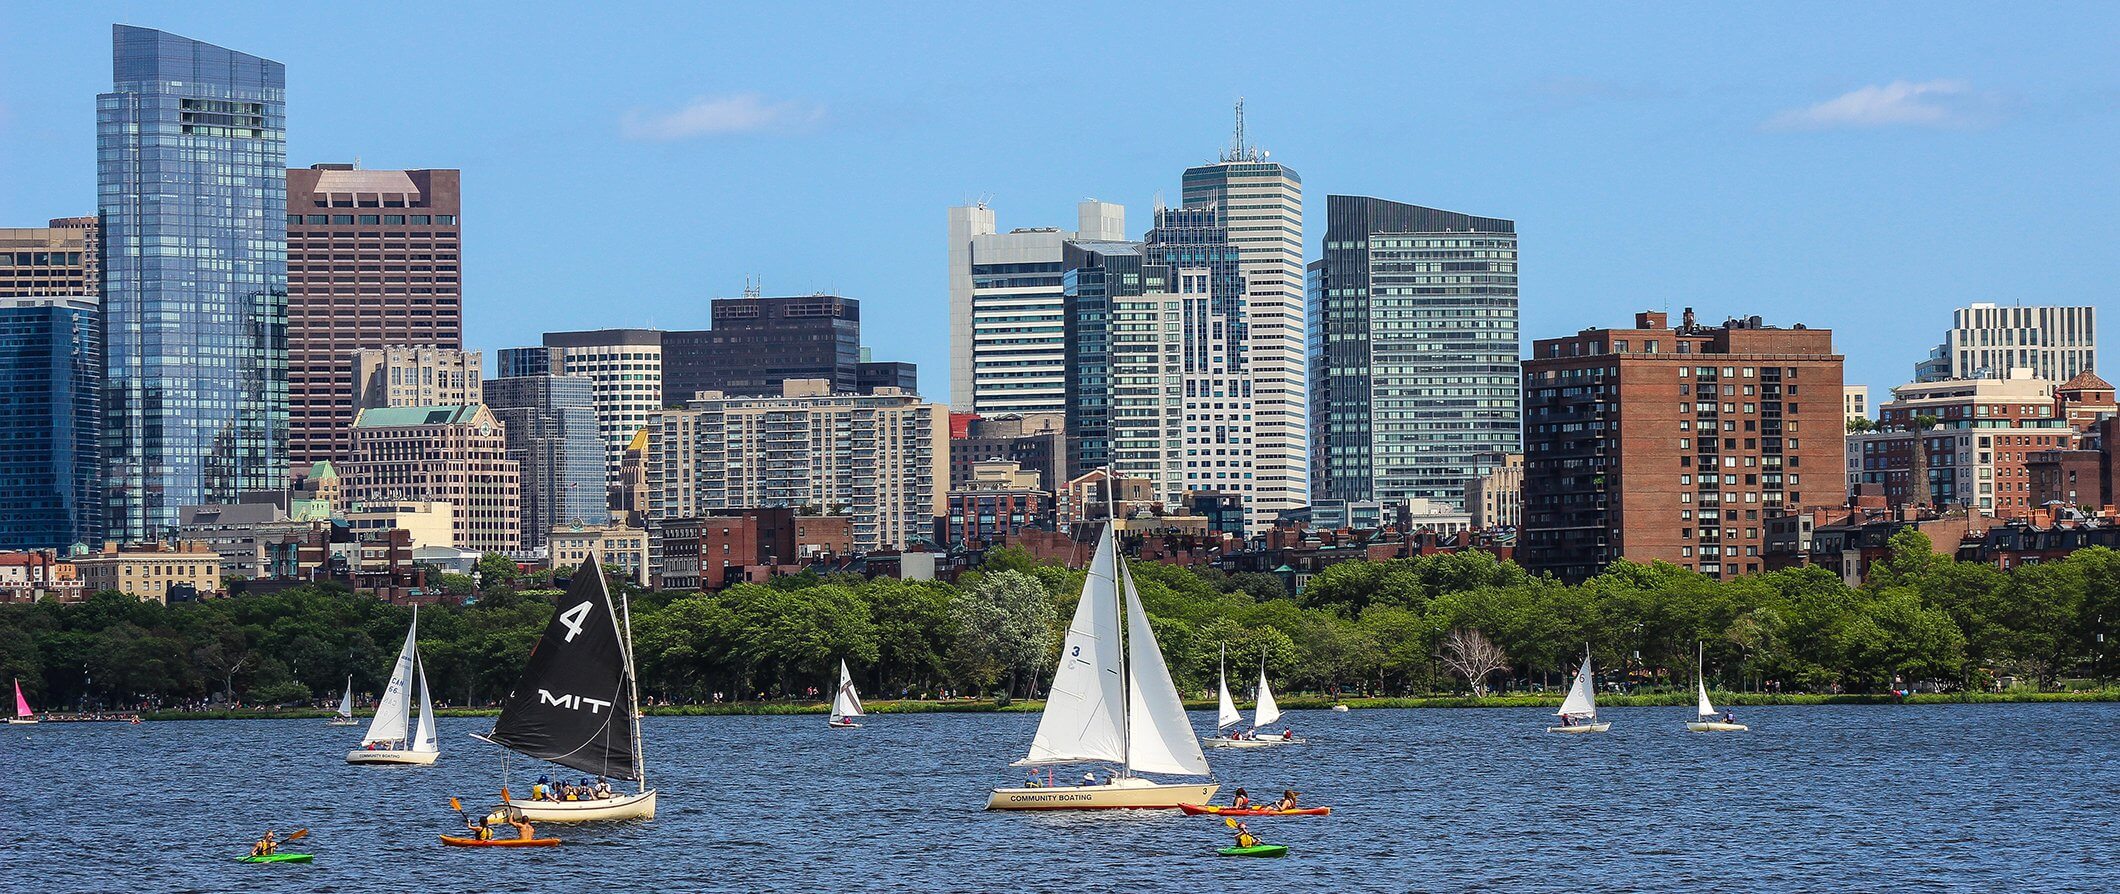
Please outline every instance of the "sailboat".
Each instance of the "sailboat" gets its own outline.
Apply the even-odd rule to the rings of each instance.
[[[1069,787],[1039,786],[993,789],[986,807],[991,810],[1174,808],[1181,803],[1208,803],[1220,785],[1213,783],[1162,784],[1134,775],[1139,772],[1185,776],[1208,776],[1210,772],[1130,577],[1118,555],[1112,525],[1102,532],[1079,602],[1062,647],[1061,662],[1049,690],[1046,705],[1027,756],[1013,766],[1048,767],[1071,764],[1104,764],[1117,767],[1106,784]]]
[[[358,724],[352,712],[352,676],[349,674],[345,691],[341,702],[333,718],[328,721],[329,726],[352,726]]]
[[[546,630],[534,646],[522,676],[504,701],[492,731],[474,737],[524,755],[602,777],[635,781],[636,793],[572,801],[554,801],[512,797],[503,786],[504,802],[534,822],[571,822],[653,818],[658,793],[646,785],[628,606],[614,603],[597,555],[592,552],[580,565]]]
[[[833,700],[828,724],[829,728],[838,729],[858,728],[860,724],[854,719],[865,716],[862,706],[846,663],[842,659],[840,681]]]
[[[1607,732],[1612,723],[1598,721],[1594,693],[1594,672],[1589,651],[1586,644],[1585,656],[1570,690],[1563,703],[1555,713],[1564,719],[1562,725],[1547,727],[1548,732],[1576,734]]]
[[[349,752],[345,760],[350,764],[432,765],[439,755],[428,685],[416,645],[417,609],[415,605],[412,621],[388,684],[360,747]],[[418,712],[416,722],[413,716],[415,679]]]
[[[1750,728],[1745,725],[1721,720],[1719,713],[1709,698],[1705,684],[1704,663],[1704,643],[1701,647],[1697,659],[1697,718],[1685,724],[1689,731],[1701,732],[1706,731],[1746,731]]]
[[[1222,735],[1220,730],[1242,722],[1242,716],[1235,705],[1228,684],[1226,668],[1226,646],[1223,646],[1221,664],[1218,703],[1217,735],[1202,738],[1202,743],[1211,748],[1237,748],[1262,746],[1266,743]]]
[[[14,678],[15,700],[15,714],[7,719],[7,723],[11,725],[33,725],[39,722],[24,695],[19,682],[19,678]]]
[[[1279,719],[1281,712],[1274,697],[1265,673],[1265,658],[1262,652],[1260,675],[1252,730],[1249,735],[1208,737],[1201,740],[1209,747],[1234,748],[1251,748],[1285,744],[1300,744],[1306,741],[1298,738],[1271,735],[1260,737],[1258,730]],[[1222,674],[1221,695],[1221,712],[1218,718],[1218,729],[1241,721],[1241,715],[1237,712],[1229,695],[1225,667]]]

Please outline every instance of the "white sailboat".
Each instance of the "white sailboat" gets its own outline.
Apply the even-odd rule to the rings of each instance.
[[[34,725],[39,722],[24,695],[20,685],[19,678],[14,678],[15,700],[15,714],[7,719],[8,725]]]
[[[352,676],[348,675],[347,685],[341,702],[335,714],[327,723],[331,726],[350,726],[357,725],[357,719],[353,716],[352,705]]]
[[[349,764],[372,765],[432,765],[440,753],[434,730],[430,695],[417,647],[417,606],[390,679],[360,748],[350,751],[345,758]],[[418,714],[414,719],[415,695]]]
[[[1702,645],[1697,660],[1697,715],[1695,721],[1689,721],[1686,725],[1689,731],[1701,732],[1708,731],[1747,731],[1749,726],[1723,720],[1709,698],[1705,684],[1704,663],[1704,645]]]
[[[633,793],[565,800],[543,800],[511,796],[504,784],[503,802],[534,822],[576,822],[654,818],[658,792],[646,785],[643,745],[638,720],[640,712],[631,649],[629,607],[621,600],[614,603],[597,554],[591,553],[576,571],[567,592],[532,652],[522,675],[504,701],[492,732],[473,736],[527,756],[609,779],[632,780],[639,786]]]
[[[1291,736],[1261,735],[1259,731],[1280,718],[1281,714],[1265,673],[1265,657],[1262,653],[1260,674],[1252,729],[1247,735],[1210,737],[1202,740],[1209,747],[1240,748],[1265,747],[1284,744],[1303,744],[1306,740]],[[1225,667],[1222,684],[1222,703],[1224,710],[1218,729],[1241,720],[1229,698]]]
[[[1223,650],[1220,674],[1217,735],[1202,738],[1203,745],[1210,748],[1232,748],[1263,747],[1269,743],[1261,741],[1223,735],[1220,730],[1240,723],[1243,719],[1234,702],[1228,684],[1226,669],[1226,645]]]
[[[1547,727],[1548,732],[1575,734],[1607,732],[1612,723],[1598,721],[1594,692],[1594,672],[1590,655],[1586,645],[1585,657],[1568,694],[1555,714],[1563,718],[1562,725]]]
[[[993,789],[987,805],[990,810],[1174,808],[1181,803],[1209,803],[1219,784],[1163,784],[1135,775],[1140,772],[1185,776],[1208,776],[1210,772],[1124,563],[1119,559],[1112,526],[1105,526],[1068,632],[1046,705],[1028,755],[1014,766],[1045,767],[1072,764],[1105,764],[1117,767],[1105,784],[1077,786],[1033,786]]]
[[[863,709],[846,663],[842,659],[840,682],[835,692],[828,724],[829,728],[838,729],[858,728],[861,724],[854,719],[865,716]]]

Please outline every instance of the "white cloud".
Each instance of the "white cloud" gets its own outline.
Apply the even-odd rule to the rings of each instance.
[[[1990,125],[2000,117],[2001,101],[1996,92],[1975,90],[1969,83],[1959,80],[1942,79],[1920,82],[1895,81],[1888,84],[1865,86],[1813,106],[1783,111],[1764,123],[1765,130],[1804,131],[1856,128],[1911,127],[1941,129],[1965,129]]]
[[[622,133],[628,140],[669,141],[712,136],[788,132],[814,125],[823,119],[823,106],[796,100],[770,102],[754,92],[699,98],[674,111],[654,113],[635,110],[627,113],[622,123]]]

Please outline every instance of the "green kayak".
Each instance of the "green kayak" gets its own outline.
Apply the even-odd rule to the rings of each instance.
[[[1285,856],[1289,849],[1284,845],[1259,844],[1248,847],[1227,847],[1218,849],[1218,854],[1224,856],[1277,857]]]
[[[238,862],[253,863],[310,863],[314,856],[310,854],[284,853],[277,853],[272,855],[262,856],[247,856],[238,858]]]

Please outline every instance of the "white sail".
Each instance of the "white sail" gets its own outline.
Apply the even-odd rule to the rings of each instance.
[[[1127,768],[1155,773],[1205,776],[1211,772],[1189,722],[1183,702],[1169,673],[1147,617],[1130,579],[1122,570],[1120,580],[1126,601],[1129,699]]]
[[[1273,723],[1282,715],[1275,700],[1267,680],[1262,657],[1261,670],[1256,703],[1254,729],[1261,728]]]
[[[1217,730],[1240,722],[1242,717],[1235,705],[1228,686],[1225,666],[1221,673]]]
[[[408,631],[385,692],[378,702],[373,719],[362,741],[363,745],[384,742],[402,741],[407,738],[412,679],[416,653],[416,636],[417,624],[415,607],[414,620]]]
[[[1704,656],[1704,647],[1703,645],[1697,667],[1698,700],[1697,713],[1702,716],[1714,715],[1718,712],[1710,700],[1705,685]]]
[[[419,752],[439,752],[434,719],[431,708],[432,702],[424,669],[424,661],[418,661],[418,716],[416,737],[412,743],[411,750]]]
[[[349,674],[346,689],[336,713],[339,718],[352,718],[352,679]]]
[[[1594,695],[1594,675],[1590,658],[1587,653],[1575,680],[1564,702],[1556,712],[1557,715],[1582,715],[1595,716],[1596,710]]]
[[[847,718],[864,716],[864,712],[849,671],[842,659],[840,683],[835,695],[831,711],[831,719],[835,721]]]
[[[1117,590],[1117,559],[1113,532],[1107,524],[1093,558],[1075,614],[1068,629],[1041,719],[1028,755],[1018,765],[1084,762],[1122,762],[1125,758],[1125,743],[1120,729],[1124,684],[1119,675],[1121,642]]]

